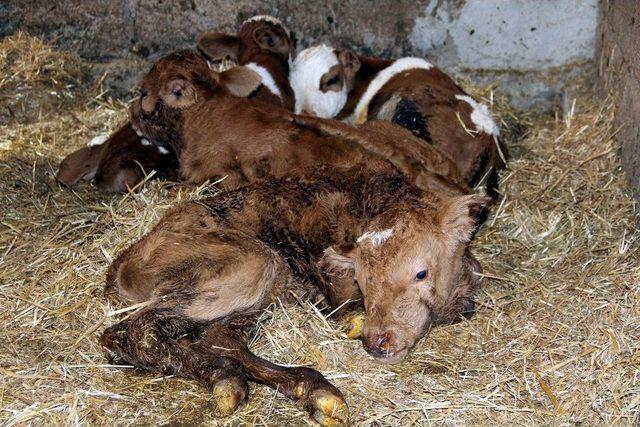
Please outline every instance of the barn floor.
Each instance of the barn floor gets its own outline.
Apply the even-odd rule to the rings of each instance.
[[[469,424],[488,425],[610,424],[632,425],[640,403],[640,270],[633,201],[624,187],[613,141],[612,106],[587,95],[579,96],[567,117],[514,117],[499,99],[493,103],[494,111],[502,120],[513,159],[503,178],[504,199],[472,245],[486,273],[474,319],[432,331],[401,365],[385,366],[369,360],[358,341],[345,340],[344,322],[324,317],[310,306],[275,307],[262,322],[262,332],[252,346],[255,352],[283,364],[316,366],[345,393],[355,425]],[[123,197],[99,194],[87,183],[70,192],[58,186],[52,178],[62,157],[94,136],[113,129],[126,118],[125,106],[108,100],[98,87],[82,83],[88,67],[74,56],[55,51],[35,39],[17,36],[0,41],[0,424],[123,424],[145,423],[305,425],[312,423],[295,405],[266,387],[252,385],[250,402],[227,419],[215,418],[215,405],[207,391],[194,382],[110,365],[96,340],[103,329],[125,314],[116,312],[124,307],[102,299],[103,276],[111,259],[131,241],[140,237],[158,220],[164,210],[176,201],[216,194],[215,186],[190,189],[151,181],[141,192]],[[490,91],[478,89],[474,93],[487,96]]]

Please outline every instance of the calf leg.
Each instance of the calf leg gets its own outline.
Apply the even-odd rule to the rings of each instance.
[[[340,392],[316,370],[302,367],[283,367],[258,357],[248,350],[243,332],[248,324],[255,323],[256,316],[230,319],[228,326],[215,322],[204,325],[190,320],[168,308],[155,307],[140,312],[133,317],[111,327],[102,334],[101,343],[126,362],[145,369],[157,369],[165,373],[195,379],[211,390],[216,396],[219,410],[226,414],[233,412],[246,398],[248,393],[247,379],[272,387],[299,403],[323,426],[348,425],[348,408]]]
[[[121,361],[146,370],[159,370],[163,373],[193,379],[201,383],[214,395],[218,412],[222,415],[230,415],[247,399],[249,391],[246,372],[238,361],[225,355],[222,344],[206,350],[195,345],[200,338],[203,326],[184,317],[167,308],[154,308],[141,311],[129,319],[124,320],[110,327],[102,334],[101,344],[109,350]]]

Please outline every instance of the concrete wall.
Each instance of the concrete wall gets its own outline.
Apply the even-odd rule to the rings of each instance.
[[[260,13],[272,14],[283,19],[297,34],[300,48],[321,42],[350,47],[362,53],[391,57],[406,55],[426,56],[443,67],[461,76],[470,75],[479,82],[499,81],[500,90],[513,96],[516,106],[524,108],[534,105],[549,107],[560,100],[565,82],[590,70],[589,63],[593,58],[597,15],[597,0],[354,0],[347,1],[251,0],[61,0],[54,2],[35,0],[4,0],[0,5],[0,35],[10,34],[19,29],[54,40],[62,47],[76,49],[87,59],[104,64],[111,72],[108,80],[119,95],[136,82],[140,70],[148,67],[148,62],[173,49],[192,45],[197,33],[215,28],[232,32],[245,18]]]
[[[597,55],[598,61],[597,67],[600,87],[603,96],[610,94],[614,97],[616,105],[615,127],[621,130],[615,135],[620,146],[620,158],[630,184],[636,195],[636,199],[640,202],[640,3],[635,0],[604,0],[602,4],[601,16],[598,31]]]

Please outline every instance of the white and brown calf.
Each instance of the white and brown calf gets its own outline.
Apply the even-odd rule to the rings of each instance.
[[[289,84],[289,75],[290,67],[295,56],[295,46],[288,28],[277,18],[266,15],[259,15],[246,20],[242,25],[237,35],[233,35],[217,32],[208,32],[198,36],[198,48],[208,58],[213,61],[218,61],[229,58],[241,65],[252,70],[260,76],[263,86],[259,88],[253,98],[262,100],[282,106],[292,112],[294,105],[294,94]]]
[[[296,57],[290,75],[290,82],[296,97],[295,112],[311,114],[327,118],[335,117],[356,125],[375,119],[388,120],[406,128],[444,152],[455,161],[461,173],[470,185],[485,183],[490,192],[494,191],[498,183],[497,171],[505,167],[506,151],[499,138],[499,129],[486,106],[475,101],[449,76],[429,62],[421,58],[408,57],[395,60],[358,56],[351,51],[322,45],[304,50]]]

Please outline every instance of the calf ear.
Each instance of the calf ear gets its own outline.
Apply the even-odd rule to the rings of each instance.
[[[76,184],[81,180],[90,180],[94,178],[97,172],[104,148],[108,142],[98,146],[85,147],[70,154],[61,162],[58,172],[55,179],[67,187],[71,187]]]
[[[289,53],[289,38],[282,32],[266,27],[260,27],[255,29],[253,35],[254,40],[259,47],[265,50],[280,54],[284,57],[287,57]]]
[[[200,35],[197,39],[197,43],[198,47],[207,57],[213,61],[217,61],[222,60],[228,57],[235,60],[238,58],[240,46],[240,42],[239,37],[222,33],[208,32]]]
[[[166,84],[162,90],[161,96],[163,100],[169,107],[181,109],[193,105],[197,100],[197,93],[192,83],[184,79],[173,79]]]
[[[355,277],[355,264],[353,259],[350,254],[352,248],[335,247],[331,246],[323,251],[323,255],[318,264],[318,266],[327,276],[343,278]]]
[[[455,197],[450,198],[443,202],[439,216],[439,223],[444,233],[459,242],[469,242],[479,225],[479,220],[491,198],[483,195],[475,194]]]
[[[243,97],[249,97],[254,91],[258,89],[262,82],[260,75],[248,68],[241,66],[237,66],[219,74],[221,84],[229,90],[234,96]]]
[[[339,61],[343,67],[345,76],[345,80],[348,82],[352,81],[356,74],[360,68],[361,64],[359,59],[355,53],[350,50],[343,49],[339,49],[337,52],[337,56]]]

